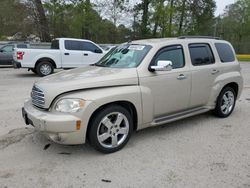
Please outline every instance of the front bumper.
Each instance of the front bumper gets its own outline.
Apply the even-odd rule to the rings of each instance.
[[[73,115],[69,114],[55,113],[47,111],[44,111],[35,107],[32,105],[30,100],[26,102],[25,102],[24,106],[22,109],[22,114],[26,124],[31,125],[37,130],[45,135],[50,139],[55,142],[62,144],[81,144],[85,142],[85,135],[81,129],[77,129],[77,121],[81,121],[82,120]],[[81,127],[83,126],[82,124]]]
[[[14,67],[14,68],[18,69],[22,67],[20,62],[18,62],[13,60],[12,63]]]

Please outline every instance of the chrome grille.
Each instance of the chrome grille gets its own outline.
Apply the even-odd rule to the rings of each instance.
[[[44,96],[44,92],[39,88],[35,85],[34,85],[32,89],[31,96],[33,105],[41,108],[44,108],[45,102]]]

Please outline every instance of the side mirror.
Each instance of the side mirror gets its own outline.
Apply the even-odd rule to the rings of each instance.
[[[172,69],[172,62],[170,61],[164,60],[160,60],[158,61],[156,66],[150,66],[150,69],[156,71],[171,71]]]
[[[0,52],[3,53],[5,51],[1,49],[0,48]]]
[[[101,49],[95,49],[94,52],[97,53],[103,53]]]

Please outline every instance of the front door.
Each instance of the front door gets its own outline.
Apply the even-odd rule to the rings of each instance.
[[[1,47],[0,54],[0,64],[3,65],[11,65],[12,63],[13,58],[13,54],[14,46],[12,45],[8,45],[4,46],[2,49]]]
[[[191,76],[188,65],[185,64],[185,61],[183,47],[180,45],[172,45],[164,48],[159,51],[154,58],[151,63],[151,65],[156,65],[159,60],[167,60],[172,62],[172,71],[157,71],[150,73],[149,71],[149,76],[140,77],[140,85],[149,89],[153,98],[153,106],[152,106],[154,113],[154,118],[163,116],[182,111],[188,109],[189,105],[190,96],[191,88]]]
[[[84,62],[83,60],[82,65],[91,64],[97,63],[103,56],[104,54],[103,50],[101,49],[93,43],[89,41],[84,41],[83,44],[83,49],[84,49],[83,53],[84,57]]]

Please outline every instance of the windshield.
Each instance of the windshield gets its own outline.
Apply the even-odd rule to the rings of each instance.
[[[151,48],[151,46],[149,45],[128,44],[127,44],[123,44],[110,50],[100,61],[95,64],[97,66],[109,67],[116,68],[133,68],[138,66]]]

